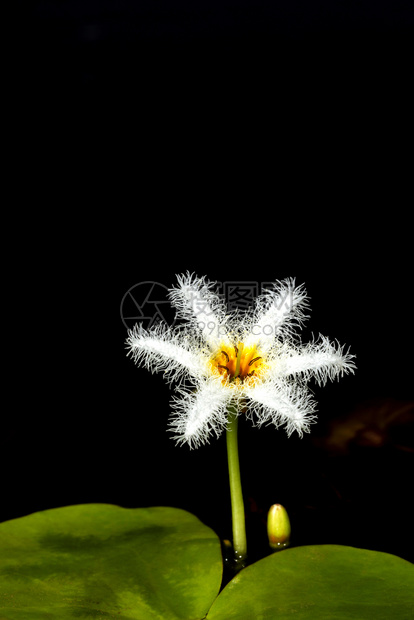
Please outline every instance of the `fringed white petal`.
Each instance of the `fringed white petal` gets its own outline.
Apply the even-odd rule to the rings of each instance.
[[[280,339],[293,336],[296,328],[301,326],[307,317],[305,311],[308,306],[306,292],[302,285],[295,287],[295,279],[287,279],[275,283],[273,289],[267,290],[257,298],[249,334],[245,341],[245,345],[258,344],[264,352],[269,351],[275,343],[275,339]]]
[[[142,365],[152,372],[158,372],[163,371],[166,378],[169,382],[182,380],[186,375],[195,378],[208,374],[206,365],[208,358],[201,352],[195,339],[187,336],[181,330],[174,330],[162,324],[147,331],[141,325],[137,325],[129,331],[127,341],[128,354],[131,355],[137,365]]]
[[[199,330],[205,342],[214,350],[219,344],[219,343],[228,340],[226,309],[224,302],[217,294],[212,291],[215,283],[207,281],[205,277],[200,278],[189,273],[177,277],[179,287],[170,289],[169,295],[172,305],[176,308],[178,316],[187,320]]]
[[[327,380],[332,380],[347,373],[353,373],[356,368],[355,364],[353,360],[355,356],[349,353],[349,351],[345,352],[343,347],[338,343],[334,343],[320,334],[318,342],[311,342],[301,347],[285,346],[281,347],[278,356],[270,365],[269,373],[271,378],[277,378],[300,374],[303,379],[307,381],[313,376],[320,385],[326,384]]]
[[[212,434],[218,437],[226,427],[227,421],[227,408],[232,396],[232,391],[227,389],[220,380],[210,378],[210,379],[200,383],[196,391],[190,391],[178,388],[179,397],[173,397],[172,407],[174,412],[170,423],[171,430],[174,434],[173,438],[180,444],[187,443],[192,448],[196,448],[201,444],[208,443]]]
[[[304,432],[309,432],[310,428],[310,424],[316,421],[316,417],[314,414],[316,408],[316,404],[311,398],[304,384],[282,382],[276,383],[269,381],[269,382],[258,384],[252,388],[246,389],[245,395],[249,400],[252,407],[252,413],[256,414],[256,420],[259,426],[268,423],[273,423],[277,428],[284,424],[286,431],[289,437],[295,430],[301,438]]]

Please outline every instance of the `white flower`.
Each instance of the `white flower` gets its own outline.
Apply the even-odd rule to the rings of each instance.
[[[162,371],[169,382],[178,382],[172,405],[173,413],[170,426],[178,443],[187,442],[191,448],[207,442],[213,433],[217,436],[226,428],[228,409],[231,404],[237,411],[247,410],[249,417],[257,424],[272,423],[277,427],[284,425],[289,436],[295,429],[301,437],[315,419],[316,404],[311,398],[307,384],[312,377],[320,384],[354,370],[353,355],[321,335],[316,342],[302,345],[295,333],[307,317],[308,302],[306,293],[302,286],[296,287],[294,278],[278,282],[256,299],[255,308],[249,312],[227,312],[223,300],[212,291],[214,284],[188,273],[177,277],[179,286],[170,290],[169,297],[179,317],[186,320],[187,325],[171,328],[162,324],[147,331],[138,324],[128,334],[127,347],[135,362],[154,372]]]

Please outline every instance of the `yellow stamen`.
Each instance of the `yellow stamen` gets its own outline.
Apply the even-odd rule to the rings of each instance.
[[[258,360],[262,358],[259,356],[251,360],[248,364],[248,366],[250,366],[254,363],[258,361]]]
[[[242,355],[244,346],[243,343],[240,343],[238,347],[234,347],[237,351],[237,353],[236,366],[234,374],[234,378],[237,378],[239,374],[240,370],[241,357]]]
[[[237,342],[237,345],[222,344],[215,356],[210,359],[210,366],[212,371],[221,374],[224,381],[228,381],[232,382],[236,380],[242,383],[246,380],[254,376],[256,380],[266,368],[266,364],[258,349],[254,346],[244,346],[244,343]]]

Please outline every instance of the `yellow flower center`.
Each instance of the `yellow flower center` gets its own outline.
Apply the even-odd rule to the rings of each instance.
[[[253,377],[258,377],[262,373],[266,366],[263,357],[255,346],[244,347],[243,342],[233,346],[222,344],[217,353],[210,359],[210,365],[213,372],[222,376],[223,380],[232,382],[236,380],[242,382]]]

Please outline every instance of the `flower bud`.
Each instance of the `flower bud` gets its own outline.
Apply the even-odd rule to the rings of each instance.
[[[273,504],[268,513],[267,527],[269,543],[270,547],[274,550],[280,550],[289,546],[290,542],[291,527],[289,517],[285,508],[279,504]]]

